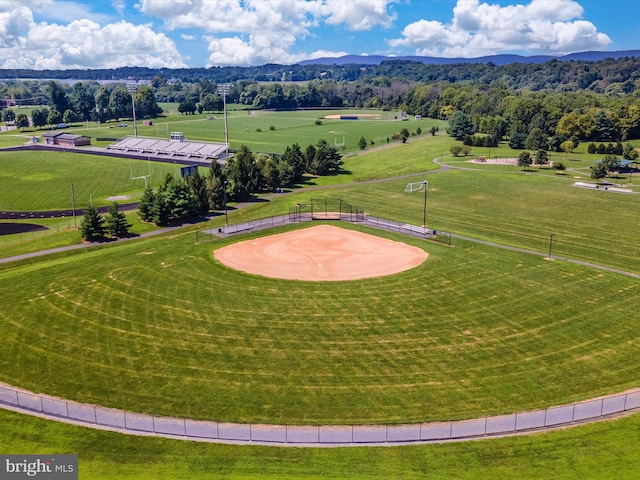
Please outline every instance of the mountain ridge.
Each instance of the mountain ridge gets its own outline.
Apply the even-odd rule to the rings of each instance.
[[[393,56],[371,55],[347,55],[339,57],[324,57],[306,60],[296,63],[300,65],[345,65],[349,64],[364,65],[377,65],[387,61],[413,61],[426,64],[441,65],[467,63],[492,63],[496,65],[504,65],[514,63],[521,63],[538,64],[554,60],[563,61],[599,61],[609,59],[617,59],[627,57],[640,57],[640,50],[626,50],[624,51],[591,51],[577,52],[558,56],[552,55],[539,55],[527,56],[512,54],[501,54],[470,58],[464,58],[421,56]]]

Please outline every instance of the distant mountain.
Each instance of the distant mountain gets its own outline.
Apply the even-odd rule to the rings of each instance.
[[[369,65],[378,65],[384,61],[413,61],[426,64],[445,65],[464,63],[492,63],[496,65],[503,65],[517,63],[539,64],[553,60],[568,61],[588,61],[593,62],[608,59],[617,59],[627,57],[640,57],[640,50],[628,50],[626,51],[596,51],[578,52],[560,56],[544,55],[528,56],[504,54],[470,58],[455,58],[420,56],[406,56],[396,57],[373,55],[348,55],[340,57],[326,57],[301,61],[299,65],[344,65],[348,64]]]

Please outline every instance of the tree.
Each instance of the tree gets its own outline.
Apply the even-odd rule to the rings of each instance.
[[[638,159],[639,155],[637,150],[635,150],[635,149],[631,143],[627,143],[624,145],[623,154],[623,158],[627,160],[634,160]]]
[[[131,94],[124,85],[118,85],[110,92],[108,108],[110,112],[116,119],[132,117],[132,111]]]
[[[53,109],[49,111],[48,119],[48,123],[51,125],[56,125],[62,122],[62,115],[57,109]]]
[[[92,204],[84,210],[80,228],[81,232],[82,238],[88,241],[95,241],[103,238],[105,234],[104,220],[102,216]]]
[[[129,229],[132,225],[127,222],[126,216],[123,212],[119,211],[119,206],[117,202],[114,202],[109,208],[108,212],[105,219],[106,223],[106,232],[113,237],[119,238],[123,238],[129,235]]]
[[[606,169],[608,175],[619,170],[621,165],[620,160],[616,156],[611,154],[606,154],[600,163],[604,165]]]
[[[153,222],[153,207],[155,200],[155,194],[153,190],[149,187],[147,187],[144,192],[142,197],[138,205],[138,213],[141,219],[146,222]]]
[[[473,133],[474,127],[472,122],[470,118],[463,112],[459,110],[455,110],[449,119],[449,128],[448,130],[450,135],[458,140],[462,140],[465,136]]]
[[[362,136],[359,141],[359,146],[360,150],[365,150],[367,146],[367,142],[364,136]]]
[[[558,175],[565,171],[566,169],[566,165],[561,161],[554,161],[553,163],[553,167],[555,171],[556,175]]]
[[[73,110],[69,109],[64,112],[64,113],[62,117],[63,122],[67,124],[71,124],[75,122],[77,120],[77,116],[76,114]]]
[[[450,149],[450,153],[455,157],[457,157],[462,151],[462,146],[458,145],[452,145]]]
[[[74,111],[80,116],[81,120],[89,120],[91,117],[91,112],[95,110],[96,104],[95,99],[87,85],[81,82],[74,84],[70,97],[71,104]]]
[[[592,179],[596,179],[599,184],[601,179],[606,177],[608,173],[608,171],[606,166],[603,162],[599,162],[592,166],[591,169],[591,177]]]
[[[530,165],[531,165],[532,161],[530,153],[528,151],[524,151],[519,154],[518,159],[517,165],[522,166],[525,171]]]
[[[16,127],[21,129],[22,130],[29,127],[30,126],[29,121],[27,115],[23,113],[19,113],[16,117],[15,122]]]
[[[292,167],[292,177],[289,183],[293,184],[302,181],[306,168],[306,163],[305,156],[300,147],[297,143],[290,146],[287,146],[284,153],[281,157],[281,161],[286,163]]]
[[[199,206],[196,197],[188,184],[183,178],[179,177],[173,179],[169,184],[164,194],[169,212],[169,219],[180,220],[193,217],[197,215]]]
[[[573,153],[574,147],[574,143],[570,140],[568,140],[560,144],[560,149],[565,152],[565,161],[569,153]]]
[[[310,173],[318,175],[324,175],[338,173],[343,163],[341,159],[342,157],[338,152],[336,148],[328,144],[327,140],[321,139],[316,145],[314,149],[314,155],[309,168]]]
[[[197,108],[195,102],[191,101],[190,99],[186,99],[179,103],[178,110],[181,114],[191,114],[191,115],[195,114]]]
[[[545,150],[548,146],[548,138],[540,128],[532,128],[525,141],[525,148],[532,151],[541,150]]]
[[[209,202],[207,192],[206,180],[197,170],[194,174],[186,177],[186,181],[189,186],[196,201],[198,214],[203,215],[209,211]]]
[[[49,112],[47,108],[41,109],[34,109],[32,112],[32,123],[34,127],[42,127],[47,125]]]
[[[162,108],[157,103],[155,92],[150,86],[141,86],[135,91],[134,97],[137,115],[143,118],[146,117],[155,117],[163,112]]]
[[[251,193],[255,192],[259,183],[260,172],[252,152],[248,147],[242,145],[239,151],[230,159],[226,163],[223,174],[227,182],[227,190],[232,200],[243,200],[249,197]]]
[[[538,165],[544,165],[548,163],[549,159],[548,155],[546,150],[542,149],[536,152],[535,163]]]
[[[151,221],[156,225],[165,225],[169,222],[170,214],[170,209],[165,196],[162,192],[158,192],[154,195],[154,199],[151,210]]]
[[[524,149],[525,147],[525,142],[528,136],[522,133],[516,132],[510,136],[509,141],[509,147],[513,149]]]
[[[410,135],[410,133],[407,128],[403,128],[400,132],[400,136],[402,143],[406,143]]]
[[[16,117],[14,110],[10,109],[5,109],[2,114],[2,118],[4,122],[11,122],[15,121]]]
[[[604,109],[599,109],[593,117],[595,125],[592,135],[596,139],[602,141],[611,141],[616,140],[619,136],[619,132],[609,117]]]
[[[63,86],[58,82],[53,80],[48,83],[47,87],[47,91],[50,103],[53,107],[53,109],[59,112],[63,112],[70,108],[70,104]]]

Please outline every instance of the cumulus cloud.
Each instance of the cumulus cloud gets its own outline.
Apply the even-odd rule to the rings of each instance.
[[[0,1],[0,68],[62,69],[85,68],[112,68],[124,66],[171,67],[186,67],[173,41],[163,34],[156,33],[148,26],[136,25],[123,21],[102,25],[90,19],[75,20],[67,25],[60,25],[53,23],[35,22],[33,12],[27,5],[36,8],[48,5],[46,1],[31,0],[23,2]]]
[[[495,54],[499,52],[520,50],[532,53],[559,53],[603,48],[612,42],[606,34],[598,32],[596,27],[590,22],[582,20],[583,8],[573,0],[532,0],[526,5],[501,6],[497,4],[482,3],[478,0],[458,0],[453,12],[453,17],[450,23],[444,24],[440,22],[423,20],[409,24],[402,31],[402,38],[392,39],[387,42],[393,47],[411,47],[419,55],[425,55],[459,57],[472,57]]]
[[[142,0],[138,7],[143,14],[162,19],[167,29],[201,29],[210,34],[208,48],[209,56],[207,65],[252,65],[271,62],[292,63],[308,58],[319,58],[312,56],[317,52],[295,53],[291,51],[296,42],[314,34],[314,29],[322,24],[343,26],[348,29],[356,31],[368,30],[377,27],[389,27],[397,16],[389,9],[397,0],[265,0]]]
[[[345,52],[336,52],[321,50],[310,53],[289,53],[290,49],[295,42],[295,36],[284,34],[278,37],[265,34],[250,34],[247,40],[239,36],[220,38],[208,38],[208,49],[209,55],[206,67],[215,66],[244,66],[264,64],[269,63],[292,64],[306,59],[347,55]]]

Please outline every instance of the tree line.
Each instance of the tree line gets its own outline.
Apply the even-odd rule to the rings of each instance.
[[[206,173],[202,175],[198,172],[185,177],[178,177],[168,174],[157,189],[146,188],[138,207],[138,213],[143,221],[161,225],[207,214],[209,211],[225,209],[228,201],[240,201],[249,199],[254,194],[268,192],[278,192],[285,188],[303,182],[305,173],[316,175],[329,175],[339,173],[343,163],[341,154],[325,140],[321,140],[316,144],[307,146],[303,151],[298,144],[289,145],[282,155],[256,154],[243,145],[236,154],[228,159],[223,168],[214,160]]]

